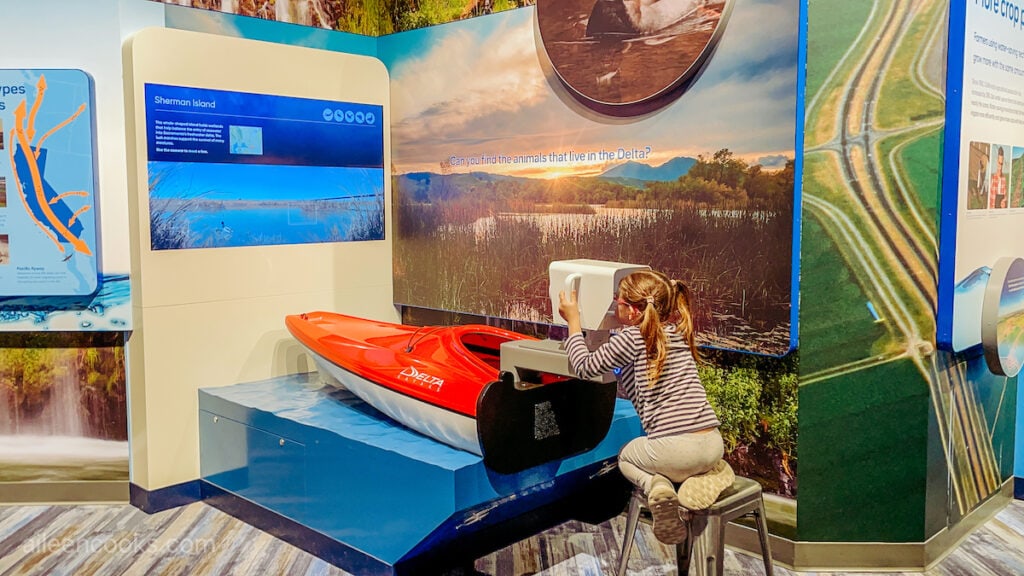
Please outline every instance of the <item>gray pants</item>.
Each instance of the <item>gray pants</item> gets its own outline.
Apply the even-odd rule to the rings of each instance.
[[[644,436],[633,439],[622,448],[618,458],[620,470],[627,480],[649,493],[653,474],[661,474],[677,484],[694,475],[709,471],[724,455],[724,443],[718,428],[708,432],[688,433],[653,439]]]

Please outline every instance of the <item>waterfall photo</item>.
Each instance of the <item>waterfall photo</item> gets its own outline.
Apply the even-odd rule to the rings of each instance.
[[[81,334],[77,333],[37,333],[20,340],[15,348],[9,338],[0,338],[0,426],[0,482],[115,481],[128,479],[127,406],[126,401],[123,339],[119,333]]]

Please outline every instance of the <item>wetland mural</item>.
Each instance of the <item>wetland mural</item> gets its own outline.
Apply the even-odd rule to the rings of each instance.
[[[395,215],[395,302],[400,304],[540,323],[552,321],[547,289],[547,264],[554,259],[591,258],[651,265],[689,283],[695,291],[703,345],[781,357],[792,349],[793,259],[798,1],[780,0],[734,10],[716,53],[700,77],[678,99],[653,113],[628,119],[577,108],[558,96],[563,82],[543,68],[538,41],[546,25],[542,6],[384,37],[381,51],[392,75],[392,150]],[[660,46],[634,47],[677,61],[681,57],[672,37],[690,33],[670,27]],[[771,53],[770,63],[754,66],[745,59],[751,52]],[[770,20],[770,38],[748,33]],[[655,74],[658,65],[633,63]],[[603,68],[579,75],[608,74]],[[628,89],[637,83],[627,78],[621,84]]]
[[[394,297],[408,323],[486,322],[543,333],[553,318],[548,295],[548,264],[554,260],[589,258],[650,265],[688,283],[693,291],[699,338],[708,361],[700,371],[710,399],[722,417],[729,461],[738,473],[759,480],[768,492],[792,498],[797,494],[797,365],[794,330],[794,200],[799,171],[797,88],[800,2],[791,0],[736,4],[722,27],[728,3],[694,3],[697,10],[659,31],[621,28],[587,32],[596,2],[541,2],[534,7],[381,37],[378,50],[392,77],[392,194],[394,221]],[[593,99],[626,105],[669,90],[671,97],[654,99],[630,110],[589,106],[567,93],[571,84],[594,87]],[[695,45],[706,46],[716,30],[722,34],[704,61]]]

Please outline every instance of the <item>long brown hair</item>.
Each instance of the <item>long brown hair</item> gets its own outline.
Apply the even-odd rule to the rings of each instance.
[[[657,381],[665,364],[667,355],[667,338],[663,330],[664,324],[674,324],[679,332],[686,340],[696,362],[700,360],[696,344],[694,321],[690,309],[691,291],[682,281],[671,279],[662,273],[654,271],[638,271],[620,280],[618,296],[643,315],[638,326],[644,341],[648,363],[648,375],[652,384]]]

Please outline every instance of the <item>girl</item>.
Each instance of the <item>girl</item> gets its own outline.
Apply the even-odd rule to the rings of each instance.
[[[559,312],[568,323],[569,335],[565,344],[572,368],[581,377],[588,378],[620,368],[619,378],[621,387],[634,406],[646,435],[628,442],[619,453],[619,467],[624,476],[646,493],[653,520],[653,532],[663,543],[676,544],[686,539],[686,523],[679,516],[679,502],[694,507],[693,497],[680,499],[673,485],[694,477],[686,488],[690,493],[699,494],[697,507],[703,508],[713,503],[721,491],[732,483],[734,476],[731,469],[722,460],[724,445],[719,429],[720,424],[697,374],[693,320],[690,311],[690,293],[685,284],[654,271],[639,271],[621,280],[616,298],[618,318],[626,327],[593,352],[589,351],[582,334],[576,293],[560,295]]]

